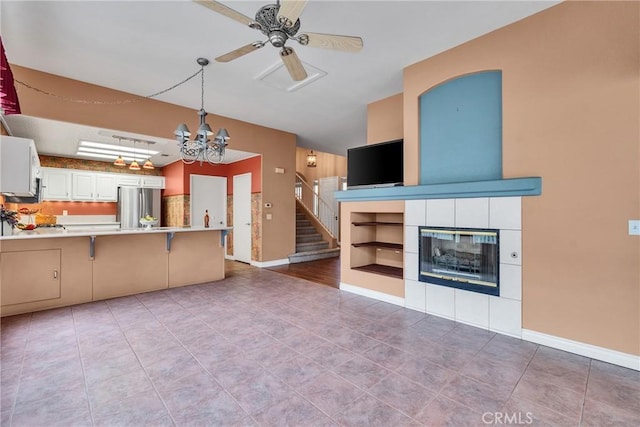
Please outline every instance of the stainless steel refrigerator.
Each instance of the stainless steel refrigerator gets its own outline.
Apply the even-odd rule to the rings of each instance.
[[[130,187],[123,186],[118,188],[118,203],[116,219],[120,224],[120,228],[125,229],[130,229],[141,228],[140,219],[148,215],[161,219],[161,189]]]

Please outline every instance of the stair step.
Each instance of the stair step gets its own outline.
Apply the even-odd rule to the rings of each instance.
[[[312,225],[311,221],[305,219],[303,220],[296,220],[296,227],[307,227],[312,226]]]
[[[331,249],[325,249],[313,251],[304,252],[300,252],[290,255],[289,256],[289,263],[300,263],[305,262],[334,257],[338,257],[340,253],[340,248],[333,248]]]
[[[311,242],[322,241],[322,236],[318,233],[314,233],[312,234],[307,234],[297,235],[296,238],[296,244],[301,243],[306,243]]]
[[[313,242],[297,243],[296,246],[296,253],[314,251],[324,249],[328,249],[329,243],[325,241],[320,240],[320,241]]]
[[[303,235],[309,234],[313,234],[317,233],[317,230],[312,226],[304,226],[302,227],[296,227],[296,234]]]

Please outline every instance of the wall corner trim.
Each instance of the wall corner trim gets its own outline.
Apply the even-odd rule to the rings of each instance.
[[[536,196],[542,194],[542,177],[524,177],[507,179],[480,181],[434,184],[358,189],[353,189],[335,192],[335,196],[338,201],[365,201],[388,200],[436,199],[490,197]]]
[[[621,366],[638,371],[640,371],[640,356],[624,353],[609,349],[546,334],[530,330],[522,329],[522,339],[550,347],[566,351],[591,358]]]
[[[271,267],[290,264],[288,259],[278,259],[280,260],[264,261],[265,262],[258,261],[254,261],[252,260],[250,265],[261,268]]]
[[[389,303],[403,307],[405,307],[405,302],[404,298],[399,297],[376,291],[340,282],[340,290],[352,293],[370,298]]]

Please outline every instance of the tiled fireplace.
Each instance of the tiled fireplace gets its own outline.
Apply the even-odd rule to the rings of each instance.
[[[406,307],[508,335],[522,337],[521,317],[522,260],[521,253],[521,197],[487,197],[481,198],[406,200],[405,209],[404,270]],[[476,281],[477,269],[482,266],[478,260],[474,265],[473,256],[480,260],[482,251],[488,251],[490,245],[484,243],[485,248],[473,248],[473,239],[468,231],[474,229],[479,233],[493,232],[496,237],[497,246],[495,255],[486,252],[485,257],[496,256],[495,286],[488,286],[490,292],[480,293],[468,286],[469,281],[490,282],[490,276],[482,276]],[[456,238],[464,243],[465,254],[453,259],[453,245],[437,232],[455,233],[456,229],[463,230],[463,236]],[[425,263],[420,261],[420,246],[425,244],[424,235],[444,238],[434,241],[428,249],[432,262],[439,261],[440,265],[432,265],[425,269]],[[491,238],[476,237],[476,241],[489,242]],[[442,275],[447,279],[454,279],[449,283],[442,283]],[[431,276],[423,273],[431,270]]]

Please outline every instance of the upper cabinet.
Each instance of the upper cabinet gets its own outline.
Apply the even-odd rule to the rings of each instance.
[[[149,188],[164,189],[165,187],[165,176],[141,176],[141,187],[145,188]]]
[[[102,201],[117,201],[117,176],[114,174],[105,174],[96,174],[95,181],[95,200]]]
[[[87,201],[94,201],[95,185],[96,178],[94,173],[90,172],[72,172],[72,200]]]
[[[44,200],[56,200],[58,201],[71,200],[71,171],[68,169],[42,168],[41,171],[42,174],[43,190],[42,196]]]
[[[43,200],[48,201],[94,201],[113,202],[117,201],[117,192],[118,186],[138,186],[146,188],[156,188],[163,189],[165,185],[165,176],[144,176],[114,173],[102,173],[87,171],[81,171],[69,169],[49,168],[44,167],[42,171],[43,187]]]

